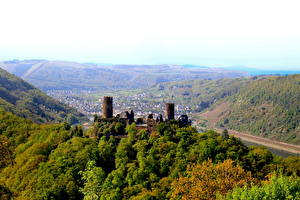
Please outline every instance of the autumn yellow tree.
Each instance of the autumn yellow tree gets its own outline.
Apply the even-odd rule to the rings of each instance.
[[[7,137],[3,135],[0,135],[0,156],[1,154],[0,159],[0,170],[3,166],[4,167],[9,164],[12,163],[12,152],[9,147],[9,141]]]
[[[231,160],[226,160],[222,163],[217,164],[213,164],[211,160],[201,163],[188,166],[187,171],[187,176],[182,176],[175,180],[172,184],[172,190],[171,199],[181,199],[185,200],[198,199],[215,199],[217,193],[224,195],[230,190],[238,186],[242,186],[247,183],[256,182],[256,180],[252,177],[250,172],[246,172],[239,166],[234,166],[233,161]]]

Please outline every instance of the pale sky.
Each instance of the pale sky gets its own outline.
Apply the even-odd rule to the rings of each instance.
[[[0,0],[0,60],[21,59],[36,59],[63,60],[83,62],[135,64],[196,64],[217,67],[241,65],[249,67],[268,69],[289,69],[300,70],[300,1],[294,0],[207,0],[180,0],[88,0]]]

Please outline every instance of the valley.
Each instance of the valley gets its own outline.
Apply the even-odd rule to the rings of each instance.
[[[288,153],[288,155],[291,155],[300,156],[300,147],[299,145],[295,145],[282,142],[278,142],[278,141],[265,138],[257,136],[247,133],[240,132],[233,130],[228,130],[229,135],[232,135],[241,139],[241,141],[245,142],[246,144],[249,143],[256,145],[260,145],[265,146],[269,149],[274,150],[276,150],[283,153],[284,155],[284,152]],[[220,133],[224,130],[222,129],[216,128],[214,129]],[[280,154],[281,153],[277,154],[280,155]]]
[[[205,195],[207,199],[227,199],[227,196],[243,187],[244,192],[249,192],[254,188],[267,188],[279,185],[286,188],[283,195],[297,197],[300,183],[300,168],[298,123],[299,75],[286,76],[263,76],[206,80],[206,79],[163,82],[147,87],[99,91],[88,89],[51,89],[45,90],[50,97],[36,87],[1,69],[0,73],[0,151],[1,155],[0,160],[0,199],[79,199],[176,199],[190,195],[201,188],[201,198]],[[276,123],[275,130],[265,128],[261,121]],[[26,72],[26,78],[32,75],[39,66]],[[187,181],[192,181],[190,185],[181,186]],[[198,192],[192,199],[200,199]],[[155,118],[166,111],[166,116]],[[135,111],[130,113],[123,112],[131,109]],[[228,134],[224,133],[223,129],[228,129]],[[171,101],[175,104],[165,104]],[[203,189],[202,184],[208,185]]]
[[[299,124],[298,120],[300,116],[298,109],[300,108],[299,101],[300,90],[298,82],[300,81],[300,75],[292,75],[288,76],[259,76],[248,78],[205,80],[193,80],[162,83],[158,84],[146,89],[123,90],[104,92],[81,92],[83,93],[52,91],[48,92],[49,95],[80,110],[81,112],[91,115],[101,112],[101,97],[107,95],[116,97],[115,103],[116,113],[129,109],[135,110],[139,116],[145,116],[149,113],[160,114],[162,113],[164,103],[169,102],[174,102],[176,106],[175,112],[177,117],[181,114],[187,114],[192,116],[193,125],[201,131],[216,127],[230,129],[242,132],[248,132],[258,136],[295,144],[299,144],[300,138]]]
[[[300,200],[300,42],[299,13],[300,1],[175,1],[171,0],[163,1],[130,0],[126,1],[89,1],[30,0],[24,1],[10,0],[1,2],[0,72],[0,200]]]
[[[136,111],[138,116],[145,116],[150,113],[161,114],[165,102],[174,102],[176,106],[176,115],[185,114],[193,116],[193,125],[202,130],[212,127],[223,127],[243,132],[249,132],[264,137],[296,144],[300,144],[299,113],[299,75],[280,76],[268,75],[249,77],[249,73],[232,70],[227,70],[202,66],[181,65],[123,65],[79,63],[60,61],[34,60],[17,61],[0,62],[0,66],[23,78],[44,91],[50,96],[89,116],[101,113],[101,97],[107,95],[115,97],[115,112],[119,114],[122,110],[131,109]],[[209,112],[226,101],[228,109],[222,108],[220,113]]]

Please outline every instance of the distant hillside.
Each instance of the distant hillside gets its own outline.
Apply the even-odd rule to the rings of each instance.
[[[95,90],[100,91],[120,89],[130,89],[145,88],[160,83],[174,81],[179,81],[197,79],[210,79],[245,77],[249,73],[216,68],[212,68],[189,65],[179,66],[181,65],[99,65],[87,63],[84,64],[72,62],[58,61],[34,60],[30,60],[20,61],[16,60],[12,61],[0,62],[0,67],[20,77],[43,90],[82,90]]]
[[[252,68],[241,66],[232,66],[230,67],[226,67],[225,69],[231,70],[235,70],[247,72],[252,76],[261,75],[285,75],[300,74],[300,70],[280,70],[260,69]]]
[[[192,80],[176,82],[171,82],[159,84],[146,90],[142,90],[145,96],[144,100],[159,102],[172,102],[183,105],[191,107],[194,112],[200,112],[214,104],[217,100],[222,99],[228,96],[231,96],[238,92],[243,86],[254,80],[251,78],[238,78],[236,79],[229,79],[207,80]]]
[[[300,144],[300,75],[289,75],[291,76],[277,77],[271,77],[253,82],[248,85],[229,100],[231,104],[229,110],[229,114],[218,124],[237,130],[246,131],[266,137]]]
[[[15,76],[9,73],[2,69],[0,69],[0,107],[15,114],[32,120],[37,123],[50,122],[57,122],[68,121],[71,123],[75,123],[79,121],[77,120],[83,119],[83,115],[71,108],[59,102],[48,96],[30,84]]]

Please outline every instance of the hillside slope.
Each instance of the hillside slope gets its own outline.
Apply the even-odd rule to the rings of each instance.
[[[59,102],[48,96],[30,84],[15,76],[9,73],[2,69],[0,69],[0,107],[17,115],[23,117],[30,119],[37,123],[50,122],[59,122],[67,120],[71,123],[75,123],[79,121],[77,120],[83,119],[83,115],[75,110]]]
[[[183,105],[188,106],[195,112],[200,112],[205,109],[209,107],[213,104],[218,100],[235,94],[245,85],[249,84],[254,79],[248,78],[239,78],[235,79],[229,79],[207,80],[190,80],[186,81],[165,83],[157,85],[145,91],[145,97],[151,101],[161,102],[166,101],[172,102]]]
[[[180,65],[101,65],[86,63],[81,63],[61,61],[31,60],[27,60],[21,61],[16,60],[10,61],[0,62],[0,67],[20,77],[41,89],[45,91],[48,90],[93,90],[100,91],[120,89],[130,89],[145,88],[163,82],[188,80],[197,79],[212,79],[225,78],[243,77],[249,74],[245,72],[234,71],[217,68],[211,68],[198,66]]]
[[[223,114],[217,123],[218,126],[224,127],[244,132],[248,132],[257,135],[269,138],[293,143],[300,144],[300,75],[291,75],[282,77],[275,76],[262,79],[251,82],[240,90],[240,91],[232,96],[222,100],[223,103],[225,101],[230,104],[225,109],[220,110],[219,114]],[[216,106],[211,112],[215,112],[221,106]],[[206,115],[210,113],[206,111]]]

